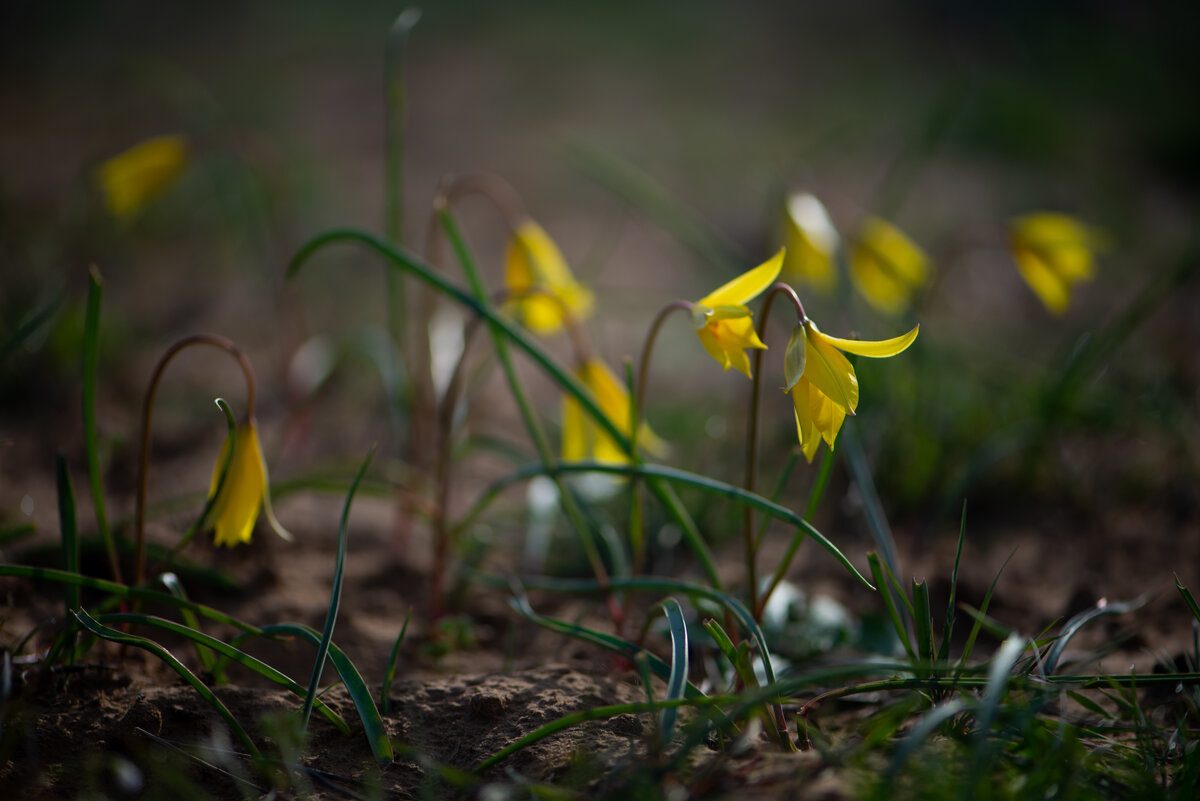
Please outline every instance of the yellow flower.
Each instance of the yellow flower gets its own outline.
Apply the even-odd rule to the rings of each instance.
[[[871,306],[884,314],[895,315],[911,305],[913,294],[927,282],[930,269],[928,257],[911,239],[895,226],[879,218],[869,217],[860,226],[854,238],[850,256],[850,271],[858,289]]]
[[[517,227],[507,249],[506,264],[506,285],[520,317],[529,329],[541,335],[553,334],[561,328],[568,312],[578,318],[585,318],[591,313],[593,294],[576,281],[557,246],[541,226],[529,218]]]
[[[812,321],[807,319],[797,325],[785,354],[785,391],[791,391],[800,445],[807,460],[811,462],[823,438],[832,451],[845,417],[855,413],[859,397],[858,381],[853,367],[841,351],[874,358],[894,356],[905,350],[917,337],[919,325],[902,336],[882,341],[864,341],[840,339],[823,334]]]
[[[795,193],[789,197],[786,206],[787,231],[786,244],[787,253],[783,267],[784,274],[795,276],[823,292],[829,292],[836,283],[835,258],[839,243],[839,236],[823,204],[810,193]]]
[[[1092,278],[1094,271],[1093,254],[1102,248],[1102,234],[1067,215],[1043,212],[1015,218],[1010,225],[1010,239],[1013,255],[1020,274],[1050,312],[1061,315],[1068,306],[1071,289],[1075,283]]]
[[[730,281],[702,299],[692,307],[692,321],[703,346],[726,371],[733,366],[750,378],[750,364],[745,348],[767,349],[754,330],[750,311],[745,304],[767,289],[775,280],[781,269],[786,251],[782,248],[776,255],[763,264]]]
[[[215,530],[215,544],[232,546],[249,542],[260,510],[264,508],[271,527],[283,538],[290,541],[293,537],[278,522],[271,506],[267,473],[258,438],[255,422],[251,420],[237,425],[233,454],[224,482],[220,482],[222,469],[230,446],[229,438],[224,443],[214,469],[208,497],[217,496],[206,518],[206,526]]]
[[[580,461],[590,459],[600,462],[627,464],[630,460],[627,454],[583,409],[576,399],[564,395],[563,414],[563,438],[562,455],[564,461]],[[576,377],[591,391],[601,411],[612,421],[616,428],[627,436],[632,434],[630,400],[625,384],[616,377],[602,360],[590,359],[582,364],[575,372]],[[664,454],[666,445],[643,420],[638,429],[638,444],[655,455]]]
[[[188,160],[189,146],[186,138],[176,135],[166,135],[146,140],[102,163],[97,169],[95,175],[106,207],[114,217],[126,221],[136,216],[149,203],[169,188],[182,173]]]

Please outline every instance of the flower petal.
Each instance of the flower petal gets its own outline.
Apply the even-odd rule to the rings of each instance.
[[[852,414],[857,406],[859,392],[857,379],[852,365],[837,349],[823,340],[815,325],[810,322],[805,326],[808,330],[806,339],[807,351],[804,377],[816,388],[833,402]]]
[[[787,228],[787,251],[782,272],[801,278],[822,292],[832,289],[837,277],[834,267],[834,258],[839,245],[839,235],[822,203],[810,193],[795,193],[789,197],[786,206]]]
[[[777,254],[761,265],[746,272],[722,286],[699,301],[700,304],[711,307],[727,305],[743,305],[761,293],[773,283],[781,270],[786,250],[781,249]]]
[[[817,336],[827,343],[840,350],[862,356],[874,358],[882,358],[894,356],[902,352],[909,347],[916,338],[919,332],[919,324],[907,333],[890,339],[879,341],[851,340],[829,336],[817,331]]]

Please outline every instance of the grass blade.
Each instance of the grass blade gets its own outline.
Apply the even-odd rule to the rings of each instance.
[[[833,556],[849,572],[868,589],[876,589],[833,543],[807,521],[795,512],[764,497],[724,482],[686,471],[661,465],[627,465],[597,462],[574,462],[557,465],[554,469],[557,473],[595,472],[642,477],[653,490],[654,483],[649,479],[659,479],[696,488],[713,495],[724,497],[803,529]],[[527,466],[495,482],[487,488],[456,529],[473,520],[481,508],[491,503],[498,494],[510,486],[550,472],[545,465],[536,464]]]
[[[870,569],[877,586],[883,589],[879,592],[898,639],[912,662],[917,661],[917,656],[911,644],[907,628],[901,617],[893,596],[891,592],[887,591],[887,582],[888,578],[884,573],[884,568],[877,553],[872,553],[867,556]]]
[[[95,411],[100,309],[102,293],[102,280],[96,267],[92,266],[89,272],[89,284],[83,340],[83,379],[82,394],[84,441],[94,509],[99,533],[104,542],[113,578],[119,582],[123,580],[114,540],[108,524],[99,458],[98,440]]]
[[[974,623],[958,665],[960,670],[964,669],[971,654],[977,637],[986,620],[986,613],[996,586],[1002,573],[1016,551],[1015,547],[997,572],[986,593],[977,615],[973,613]]]
[[[955,604],[959,569],[965,537],[967,503],[964,499],[960,523],[960,528],[955,559],[950,578],[950,587],[943,627],[942,641],[939,650],[938,659],[942,661],[948,661],[955,614]]]
[[[124,623],[153,626],[189,640],[196,644],[198,650],[217,653],[229,660],[287,689],[301,698],[305,698],[306,688],[280,671],[232,645],[189,626],[159,617],[140,613],[111,613],[94,618],[101,623]],[[350,728],[341,716],[322,702],[317,701],[317,709],[344,734],[350,734]]]
[[[389,714],[391,702],[390,695],[395,675],[396,666],[400,648],[405,636],[413,611],[410,607],[389,656],[381,689],[380,707],[383,715]]]
[[[162,660],[192,687],[224,720],[249,753],[256,758],[260,756],[259,751],[244,729],[215,694],[194,674],[165,648],[152,640],[124,633],[104,626],[94,619],[85,610],[79,610],[73,613],[83,627],[95,636],[115,642],[148,651]]]
[[[326,657],[329,651],[340,603],[348,535],[348,519],[353,499],[359,483],[364,475],[374,455],[375,449],[373,445],[357,473],[346,498],[339,524],[336,562],[327,614],[306,696],[301,716],[303,730],[307,729],[321,676],[324,671]]]
[[[1056,670],[1060,658],[1072,637],[1084,626],[1093,620],[1100,617],[1113,614],[1123,614],[1140,608],[1148,602],[1147,598],[1143,597],[1130,602],[1105,603],[1084,611],[1071,618],[1064,626],[1062,631],[1048,652],[1043,665],[1043,669],[1046,674],[1053,674]]]
[[[923,663],[932,664],[934,656],[932,612],[927,582],[913,579],[912,585],[914,633],[918,655]]]
[[[679,602],[672,598],[667,600],[663,605],[670,627],[671,635],[672,657],[666,700],[670,701],[684,698],[686,693],[689,669],[689,653],[687,627]],[[660,721],[661,734],[663,742],[670,742],[678,712],[676,707],[668,707],[662,711]]]
[[[353,663],[337,645],[332,642],[328,643],[328,658],[337,672],[351,697],[364,728],[367,739],[377,762],[384,764],[392,761],[394,754],[383,723],[368,687]],[[286,635],[299,637],[318,647],[323,639],[312,628],[299,624],[285,624],[264,625],[262,632],[265,636]]]
[[[188,600],[184,589],[177,576],[173,573],[168,572],[160,575],[159,580],[173,596],[182,600]],[[211,674],[215,663],[211,650],[198,644],[195,650],[202,667]],[[199,632],[200,626],[198,617],[194,611],[185,608],[180,610],[185,623],[189,629]]]
[[[57,497],[60,523],[63,562],[65,572],[78,574],[80,565],[75,500],[69,474],[64,457],[59,453],[56,460]],[[66,608],[68,613],[80,607],[80,593],[78,585],[67,585],[64,589]]]
[[[54,299],[30,316],[6,339],[0,343],[0,364],[4,361],[12,351],[32,335],[53,316],[65,298],[65,292],[61,292]]]

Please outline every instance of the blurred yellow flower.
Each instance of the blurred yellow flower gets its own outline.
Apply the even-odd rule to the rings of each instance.
[[[842,339],[824,335],[810,319],[797,324],[785,353],[785,391],[791,391],[799,440],[806,459],[811,462],[823,438],[832,451],[846,415],[855,413],[859,397],[858,380],[853,367],[841,351],[874,358],[894,356],[905,350],[918,337],[919,325],[902,336],[882,341],[863,341]]]
[[[879,218],[868,217],[859,227],[853,239],[850,255],[850,272],[858,289],[871,306],[885,314],[894,315],[908,308],[916,291],[927,282],[930,270],[928,257],[910,238],[894,225]]]
[[[1016,218],[1010,224],[1010,239],[1013,255],[1020,274],[1050,312],[1060,315],[1066,310],[1074,284],[1092,278],[1094,271],[1094,254],[1102,248],[1102,233],[1065,214],[1042,212]]]
[[[750,365],[745,348],[767,349],[753,328],[750,311],[745,304],[766,290],[776,279],[782,267],[786,250],[782,249],[766,262],[734,279],[703,298],[692,306],[692,322],[703,346],[726,371],[732,366],[750,378]]]
[[[786,206],[786,255],[783,266],[783,274],[797,278],[824,292],[830,291],[836,283],[835,260],[839,242],[839,236],[823,204],[810,193],[794,193],[788,198]]]
[[[96,170],[95,177],[107,209],[115,217],[121,220],[129,220],[138,215],[144,207],[168,189],[183,172],[189,158],[189,145],[187,139],[178,135],[165,135],[146,140],[102,163]]]
[[[249,542],[260,510],[264,509],[271,527],[280,536],[289,541],[293,538],[278,522],[271,506],[267,473],[259,442],[255,422],[251,420],[237,425],[233,456],[222,484],[221,473],[230,445],[228,437],[223,445],[214,469],[208,497],[217,496],[208,514],[205,525],[215,530],[215,545],[231,546]]]
[[[562,327],[567,313],[581,319],[590,315],[593,299],[591,291],[579,284],[571,273],[561,252],[543,228],[531,219],[527,219],[516,228],[507,248],[506,265],[506,287],[514,299],[513,303],[521,320],[530,330],[542,335],[554,334]]]
[[[563,433],[562,456],[564,461],[580,461],[590,459],[600,462],[627,464],[630,460],[627,454],[583,409],[576,399],[564,395],[563,412]],[[575,372],[576,377],[590,390],[600,409],[613,423],[618,430],[627,435],[632,433],[630,399],[626,387],[600,359],[591,359],[584,362]],[[653,454],[658,455],[665,453],[666,445],[643,420],[638,429],[638,445]]]

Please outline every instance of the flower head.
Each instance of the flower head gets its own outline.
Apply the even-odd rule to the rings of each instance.
[[[541,226],[527,218],[515,230],[508,247],[506,259],[506,286],[512,296],[518,314],[528,328],[541,335],[553,334],[561,328],[568,313],[578,318],[587,317],[591,311],[593,300],[592,293],[576,281],[558,247]]]
[[[136,217],[145,206],[168,189],[182,173],[187,163],[189,152],[188,140],[178,135],[167,135],[148,139],[105,161],[97,169],[95,175],[106,207],[115,218],[126,221]]]
[[[835,338],[822,333],[811,320],[806,319],[797,325],[785,354],[785,391],[791,391],[800,444],[807,460],[811,462],[823,438],[832,451],[845,417],[855,413],[859,397],[859,385],[854,369],[841,351],[868,357],[879,358],[894,356],[906,349],[917,337],[919,325],[902,336],[882,341],[864,341]]]
[[[293,538],[278,522],[271,506],[267,473],[258,438],[255,421],[251,420],[237,425],[233,448],[233,454],[222,482],[222,470],[229,452],[230,440],[226,438],[215,466],[209,492],[209,499],[216,495],[204,523],[215,530],[215,544],[231,546],[249,542],[260,510],[264,507],[269,523],[278,535],[289,541]]]
[[[599,462],[626,464],[630,461],[628,455],[583,409],[577,400],[570,396],[564,396],[563,413],[563,438],[562,455],[564,461],[581,461],[589,458]],[[600,409],[613,423],[617,429],[628,436],[632,433],[630,399],[626,387],[600,359],[588,359],[574,373],[592,393]],[[667,446],[643,420],[638,429],[638,444],[651,453],[662,454]]]
[[[767,289],[775,280],[781,270],[786,250],[781,249],[776,255],[766,262],[725,284],[693,305],[692,310],[693,325],[703,346],[726,371],[732,366],[750,378],[750,364],[745,348],[767,349],[754,330],[750,311],[745,304]]]
[[[784,274],[795,276],[821,291],[828,292],[836,284],[835,258],[839,243],[839,236],[823,204],[810,193],[795,193],[788,198],[786,206],[786,255],[783,267]]]
[[[1092,278],[1094,271],[1093,255],[1102,245],[1102,234],[1067,215],[1043,212],[1015,218],[1010,225],[1010,239],[1013,255],[1020,274],[1050,312],[1060,315],[1067,309],[1073,284]]]
[[[879,218],[869,217],[860,226],[854,237],[850,255],[850,272],[858,289],[871,306],[884,314],[895,315],[909,306],[916,291],[924,285],[930,272],[928,257],[910,238],[894,225]]]

